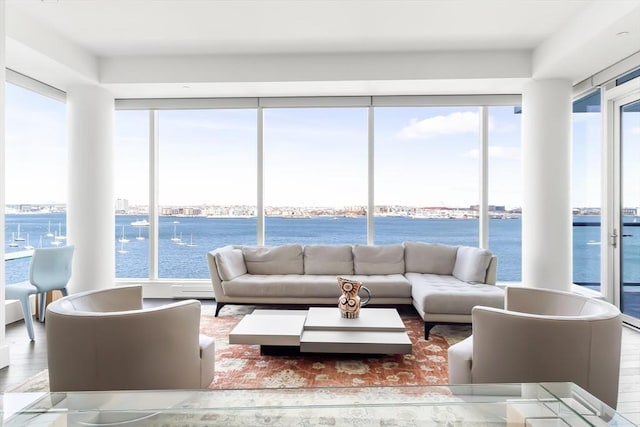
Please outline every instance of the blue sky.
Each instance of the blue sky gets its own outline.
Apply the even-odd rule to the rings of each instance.
[[[375,204],[465,207],[478,202],[478,109],[474,107],[375,108]],[[264,161],[265,205],[270,206],[340,206],[367,205],[367,110],[363,108],[324,108],[320,109],[264,109]],[[256,204],[256,110],[181,110],[160,112],[160,205],[233,204]],[[6,173],[7,179],[6,200],[7,204],[66,202],[65,106],[61,103],[7,83],[6,100]],[[490,155],[490,204],[518,207],[521,203],[520,114],[514,114],[513,107],[490,107],[489,151]],[[115,198],[128,198],[132,204],[146,204],[148,200],[148,113],[143,111],[120,111],[115,114]],[[574,140],[583,144],[573,152],[573,206],[595,206],[599,205],[600,113],[574,114]],[[640,134],[640,122],[630,114],[625,124],[623,139],[636,140]],[[640,206],[640,185],[627,185],[625,198]],[[629,144],[625,155],[637,160],[637,145]]]
[[[367,110],[363,108],[314,109],[264,109],[264,162],[265,204],[269,206],[342,206],[367,205]],[[381,108],[376,110],[375,179],[377,204],[397,204],[423,206],[468,206],[477,202],[478,186],[478,108]],[[256,191],[256,112],[252,110],[160,111],[160,204],[254,204]],[[519,115],[513,115],[513,107],[491,107],[490,135],[494,203],[520,206]],[[146,167],[147,113],[133,111],[116,113],[117,163],[123,165],[116,179],[116,192],[127,192],[122,197],[135,202],[146,203],[146,188],[143,183],[148,173]]]

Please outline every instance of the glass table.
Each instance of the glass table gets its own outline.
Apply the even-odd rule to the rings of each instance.
[[[538,383],[534,384],[510,384],[429,386],[255,389],[237,390],[186,390],[4,394],[2,399],[3,425],[12,426],[263,426],[514,426],[542,427],[551,426],[634,426],[629,421],[576,385],[569,383]]]

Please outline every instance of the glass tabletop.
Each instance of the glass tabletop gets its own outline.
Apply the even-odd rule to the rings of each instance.
[[[534,384],[503,384],[432,386],[358,387],[204,390],[132,391],[4,394],[2,400],[3,426],[45,425],[50,426],[296,426],[499,426],[583,426],[596,425],[634,426],[629,421],[576,385],[569,383],[538,383]]]

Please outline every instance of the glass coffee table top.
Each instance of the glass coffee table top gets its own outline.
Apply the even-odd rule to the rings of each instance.
[[[601,426],[605,425],[626,426],[635,425],[576,385],[569,383],[541,383],[537,384],[509,384],[429,386],[256,389],[236,390],[184,390],[5,394],[2,399],[3,425],[8,426],[231,426],[326,426],[467,426]]]

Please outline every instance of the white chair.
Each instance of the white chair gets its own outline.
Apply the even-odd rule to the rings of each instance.
[[[8,284],[5,287],[5,300],[19,300],[22,308],[23,316],[29,337],[31,341],[35,341],[33,325],[33,317],[30,300],[30,295],[34,295],[38,293],[37,288],[28,282],[18,282],[20,283]]]
[[[68,294],[66,287],[70,279],[74,246],[71,245],[59,248],[41,248],[35,249],[31,259],[29,273],[29,282],[23,282],[5,285],[5,300],[20,300],[26,328],[31,341],[35,341],[33,326],[33,317],[30,300],[31,295],[38,294],[40,302],[39,318],[42,323],[45,317],[44,310],[46,299],[46,292],[53,290],[60,290],[64,296]]]
[[[613,408],[617,406],[622,324],[620,310],[605,301],[571,293],[542,289],[507,287],[505,299],[505,309],[476,306],[472,312],[473,335],[449,348],[449,380],[450,384],[541,382],[574,382]]]
[[[72,269],[72,261],[75,248],[72,244],[64,247],[52,248],[38,248],[34,250],[30,265],[29,280],[32,285],[36,287],[39,295],[39,321],[44,323],[45,317],[46,293],[53,290],[60,290],[63,296],[68,296],[67,285],[71,277]]]
[[[201,303],[196,300],[186,300],[154,308],[142,309],[142,286],[125,286],[75,294],[57,300],[47,306],[47,319],[46,326],[50,391],[131,390],[166,389],[192,389],[205,388],[212,382],[214,370],[214,339],[199,334]]]

